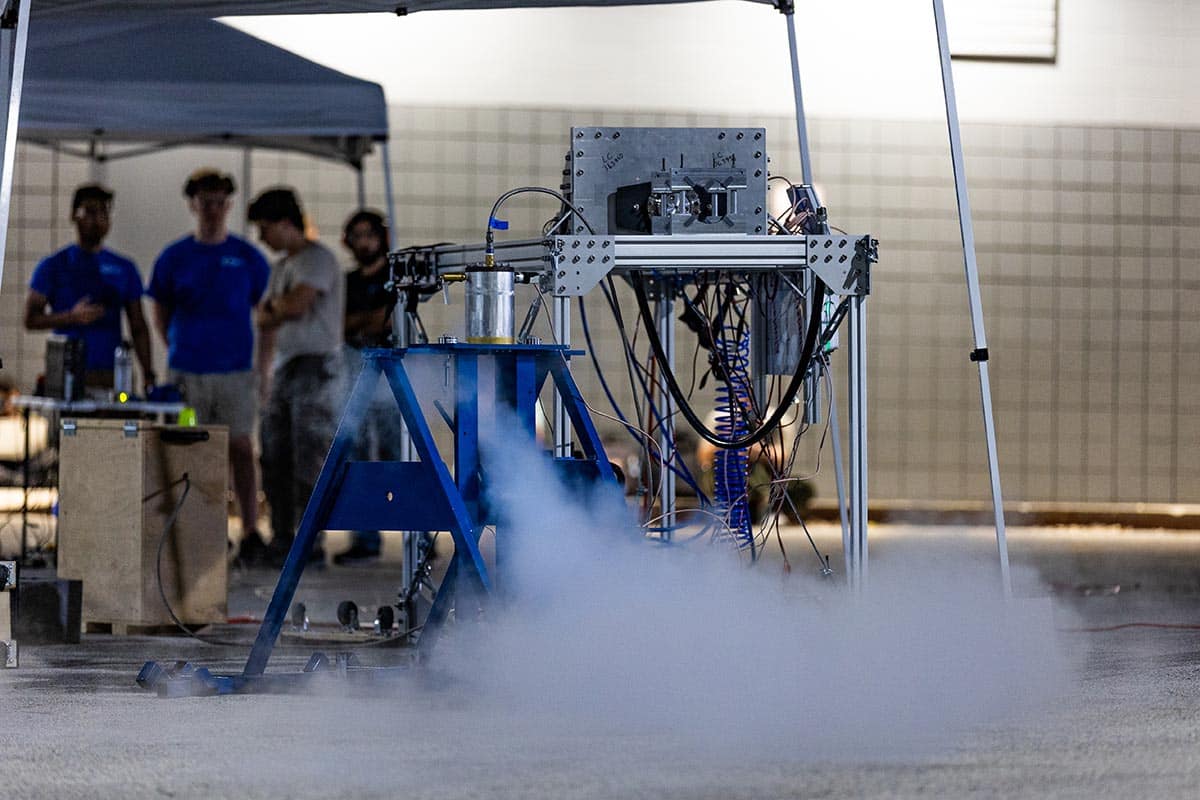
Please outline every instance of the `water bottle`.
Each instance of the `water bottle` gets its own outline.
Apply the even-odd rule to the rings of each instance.
[[[114,382],[113,386],[114,396],[118,402],[125,402],[132,397],[132,364],[130,344],[123,341],[114,349]]]

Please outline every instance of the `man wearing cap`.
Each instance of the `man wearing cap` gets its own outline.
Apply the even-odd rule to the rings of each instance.
[[[111,389],[113,384],[114,353],[122,341],[121,312],[125,313],[136,356],[141,367],[144,385],[149,386],[156,382],[151,361],[149,335],[141,304],[143,286],[139,272],[131,260],[103,247],[103,242],[111,227],[112,192],[96,183],[77,188],[72,199],[71,219],[76,229],[77,241],[42,260],[34,270],[24,310],[24,326],[29,330],[53,329],[55,333],[84,341],[86,348],[86,382],[89,387]]]
[[[257,225],[262,243],[283,256],[272,268],[268,288],[255,316],[259,334],[260,389],[265,398],[260,428],[263,487],[271,510],[272,540],[270,544],[272,562],[282,564],[318,477],[336,427],[342,392],[341,346],[343,341],[344,279],[334,254],[323,245],[307,238],[302,210],[293,190],[279,187],[262,193],[249,207],[248,219]],[[324,564],[324,551],[316,545],[308,558]]]
[[[267,285],[270,267],[255,246],[227,231],[227,219],[236,187],[231,176],[205,167],[188,177],[183,192],[196,222],[195,231],[167,246],[156,260],[148,292],[154,300],[154,325],[166,343],[172,380],[179,385],[201,424],[221,424],[229,427],[229,457],[233,485],[240,509],[243,535],[240,557],[246,564],[262,560],[266,547],[257,530],[257,492],[252,433],[257,414],[252,313]]]

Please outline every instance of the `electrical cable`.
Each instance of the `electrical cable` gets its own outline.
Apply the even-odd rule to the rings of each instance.
[[[592,413],[621,423],[629,434],[640,433],[645,439],[659,454],[660,463],[664,464],[695,492],[701,503],[708,505],[710,501],[700,487],[691,471],[679,456],[678,447],[673,447],[670,458],[666,456],[654,439],[653,435],[632,424],[620,408],[601,369],[595,346],[592,342],[592,333],[588,324],[588,312],[580,296],[580,321],[583,331],[583,339],[588,343],[588,353],[600,382],[600,388],[617,415],[617,419],[607,414],[601,414],[585,401],[584,403]],[[660,425],[663,421],[655,408],[654,414]],[[646,445],[642,445],[642,450],[646,452]],[[674,464],[678,460],[679,465]]]
[[[821,327],[821,300],[825,292],[825,286],[819,277],[814,276],[813,306],[810,313],[808,330],[797,369],[775,412],[755,430],[743,437],[731,440],[722,439],[719,434],[710,430],[691,408],[679,387],[674,375],[668,368],[667,359],[661,342],[653,325],[653,319],[643,281],[639,273],[633,272],[630,276],[640,313],[646,327],[652,350],[660,366],[668,387],[680,410],[699,435],[715,446],[726,449],[740,449],[759,442],[774,430],[788,410],[803,384],[813,357]],[[728,385],[728,376],[721,377]]]

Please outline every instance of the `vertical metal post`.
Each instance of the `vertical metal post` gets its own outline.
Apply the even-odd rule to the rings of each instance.
[[[20,558],[19,563],[22,567],[26,566],[27,550],[28,515],[30,487],[30,432],[31,410],[28,406],[23,411],[24,437],[24,457],[22,467],[22,518],[20,548]]]
[[[356,190],[357,208],[362,210],[366,205],[365,178],[363,165],[359,164],[355,169],[356,179]]]
[[[398,228],[395,210],[394,192],[389,153],[390,142],[385,139],[379,143],[385,192],[385,202],[389,235],[388,249],[395,249],[398,236]],[[414,531],[403,531],[402,591],[407,597],[416,582],[416,568],[421,558],[420,550],[424,532]],[[414,331],[402,306],[399,303],[392,317],[394,347],[407,348],[413,343]],[[414,461],[414,449],[411,435],[406,423],[401,420],[399,458],[404,461]],[[365,205],[364,173],[360,166],[357,172],[358,180],[359,208]],[[407,620],[411,628],[414,621]]]
[[[15,166],[15,153],[25,66],[28,32],[31,10],[31,0],[22,0],[18,8],[16,32],[6,30],[0,31],[0,39],[3,45],[0,50],[0,78],[7,91],[7,103],[5,112],[2,160],[0,164],[0,285],[3,280]]]
[[[793,11],[789,8],[784,12],[787,25],[794,97],[796,125],[801,164],[802,181],[806,185],[812,186],[812,174],[809,151],[798,61],[798,53]]]
[[[661,421],[658,439],[658,446],[661,460],[660,467],[660,478],[661,526],[664,532],[662,538],[667,541],[672,540],[676,521],[676,476],[670,465],[670,459],[675,450],[675,402],[669,391],[659,391],[659,406],[658,415]],[[664,280],[660,285],[660,292],[654,308],[656,328],[666,357],[666,363],[660,366],[663,370],[675,368],[674,288]]]
[[[862,296],[851,299],[848,316],[849,428],[849,461],[850,541],[847,571],[851,588],[858,590],[865,588],[868,572],[868,473],[866,363],[866,298]]]
[[[555,388],[553,399],[554,458],[570,458],[572,451],[572,427],[560,392]],[[555,343],[561,345],[569,345],[571,337],[571,312],[570,299],[565,297],[555,297],[552,302],[552,330]]]
[[[947,123],[954,177],[974,345],[970,358],[978,364],[982,411],[1002,587],[1005,597],[1011,597],[1011,583],[1003,506],[988,368],[988,358],[971,211],[967,188],[959,122],[945,18],[942,0],[932,0],[937,34],[947,118]]]
[[[242,151],[241,184],[241,210],[239,215],[241,220],[241,233],[244,238],[248,236],[250,224],[247,213],[248,204],[251,196],[252,162],[252,148],[243,146]]]
[[[829,378],[827,388],[829,395],[829,416],[828,420],[830,441],[832,446],[839,516],[842,533],[844,565],[848,581],[850,576],[851,546],[848,501],[846,490],[844,464],[841,445],[836,396],[832,374],[828,363],[823,356],[819,363],[820,368]]]
[[[385,194],[385,200],[389,234],[389,248],[395,249],[398,236],[398,227],[396,218],[394,193],[389,151],[389,140],[383,140],[380,145]]]

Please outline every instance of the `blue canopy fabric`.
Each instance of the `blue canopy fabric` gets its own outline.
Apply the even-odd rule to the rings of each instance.
[[[373,141],[387,139],[387,109],[382,87],[315,63],[218,22],[198,16],[152,15],[79,15],[51,20],[36,18],[36,1],[28,48],[19,135],[30,141],[98,140],[183,143],[229,143],[293,150],[349,162],[357,167]]]
[[[677,4],[696,0],[501,0],[494,2],[487,0],[32,0],[33,16],[97,11],[177,13],[201,15],[210,17],[246,15],[385,12],[403,14],[426,10],[447,10],[586,6],[621,6]],[[748,0],[775,6],[775,0]]]

